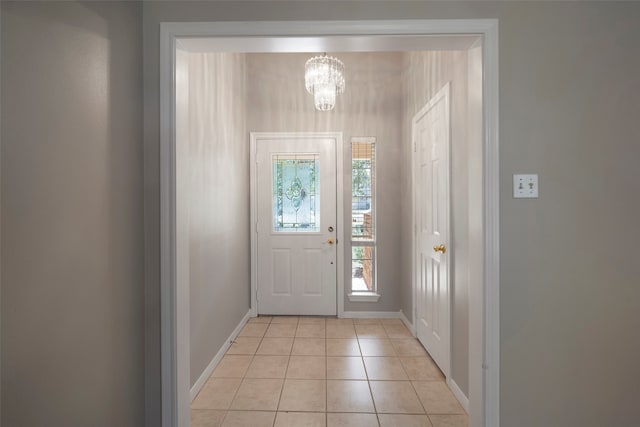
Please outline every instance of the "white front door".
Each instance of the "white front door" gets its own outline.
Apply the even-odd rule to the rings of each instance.
[[[336,315],[337,245],[336,202],[336,151],[337,141],[335,137],[303,136],[287,137],[274,134],[269,138],[257,138],[255,145],[256,172],[255,177],[255,194],[252,198],[257,203],[257,309],[259,314],[282,315]]]
[[[450,255],[449,240],[449,156],[450,132],[449,84],[446,84],[414,118],[413,131],[415,147],[414,162],[416,246],[415,251],[415,273],[417,290],[416,313],[418,338],[446,376],[449,376],[450,358],[450,307],[449,262]]]

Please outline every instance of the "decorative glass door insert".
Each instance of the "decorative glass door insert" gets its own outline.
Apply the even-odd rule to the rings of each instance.
[[[319,154],[272,154],[273,176],[273,183],[272,187],[273,203],[272,207],[273,217],[273,232],[320,232],[320,223]]]

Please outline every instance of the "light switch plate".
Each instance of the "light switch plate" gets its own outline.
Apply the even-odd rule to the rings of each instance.
[[[538,198],[539,191],[538,188],[538,174],[513,174],[513,198]]]

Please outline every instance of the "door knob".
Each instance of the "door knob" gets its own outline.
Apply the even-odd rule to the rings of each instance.
[[[441,245],[434,246],[433,249],[436,252],[441,252],[443,254],[446,252],[446,248],[444,244],[439,244]]]
[[[329,238],[325,243],[331,245],[335,244],[334,243],[334,239],[333,238]]]

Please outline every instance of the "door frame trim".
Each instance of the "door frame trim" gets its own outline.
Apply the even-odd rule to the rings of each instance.
[[[337,241],[336,248],[336,291],[337,315],[342,318],[344,314],[344,238],[345,234],[344,225],[344,214],[343,143],[343,132],[250,132],[250,191],[251,245],[251,316],[255,317],[258,313],[257,288],[257,259],[258,255],[257,234],[257,226],[258,214],[257,210],[256,153],[258,143],[262,140],[283,139],[297,139],[332,138],[336,143],[335,151],[336,157],[336,236]]]
[[[262,37],[359,35],[364,36],[392,36],[464,34],[482,36],[483,76],[483,272],[482,307],[470,321],[482,324],[482,349],[476,349],[483,359],[470,366],[470,372],[477,371],[482,382],[479,389],[483,395],[470,398],[477,399],[479,410],[473,414],[475,404],[471,402],[470,422],[474,425],[498,426],[500,410],[500,319],[499,196],[499,35],[497,19],[410,20],[401,20],[205,22],[161,22],[160,27],[160,177],[160,275],[161,383],[162,427],[186,427],[189,423],[189,388],[183,385],[188,382],[189,362],[189,349],[179,345],[180,338],[189,334],[188,293],[177,279],[176,182],[175,62],[178,39],[188,37],[223,37],[228,36]],[[155,357],[154,349],[147,349],[149,361]],[[153,308],[158,303],[152,298],[145,303]]]

